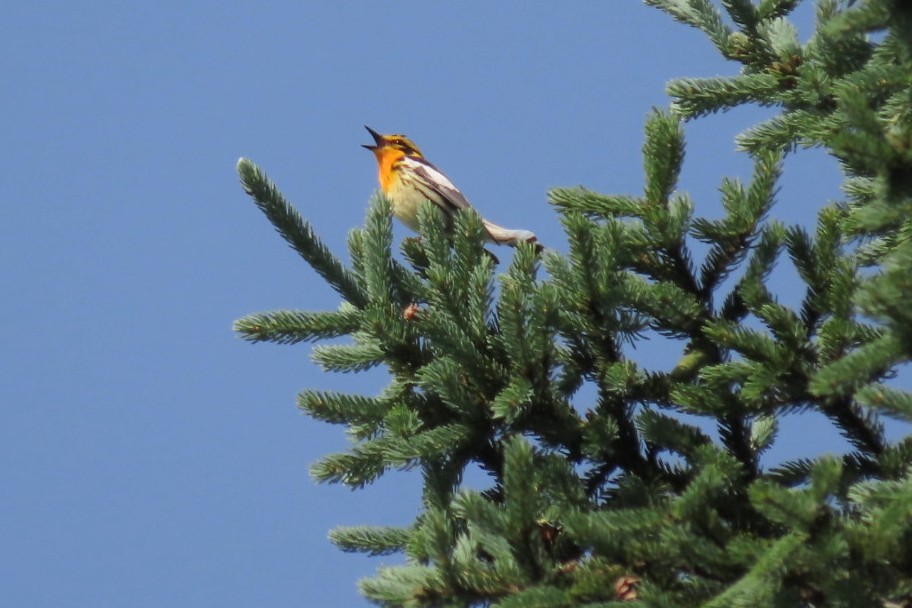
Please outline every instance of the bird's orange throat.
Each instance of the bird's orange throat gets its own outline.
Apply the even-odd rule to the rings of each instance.
[[[384,193],[388,193],[399,182],[397,173],[394,169],[394,165],[406,155],[400,150],[387,147],[381,147],[373,150],[378,163],[378,176],[381,188]]]

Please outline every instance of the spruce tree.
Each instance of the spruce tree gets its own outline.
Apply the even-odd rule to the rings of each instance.
[[[677,20],[700,30],[738,68],[736,76],[671,81],[671,108],[648,115],[643,150],[645,184],[641,195],[605,195],[578,187],[548,193],[568,235],[569,253],[520,245],[502,275],[484,250],[481,219],[472,211],[460,213],[451,233],[429,203],[420,212],[422,239],[406,239],[394,254],[389,204],[379,194],[372,200],[364,227],[350,232],[347,265],[328,249],[258,167],[243,158],[238,166],[243,187],[290,245],[342,298],[337,311],[273,311],[237,320],[236,329],[245,339],[289,344],[348,336],[348,342],[314,347],[313,357],[326,371],[352,373],[383,365],[390,384],[375,397],[307,389],[297,398],[301,408],[316,419],[346,426],[355,442],[345,453],[328,455],[311,468],[317,480],[361,487],[393,468],[422,472],[422,512],[408,527],[353,527],[333,530],[330,538],[345,551],[405,555],[406,562],[361,582],[363,595],[383,606],[798,606],[895,607],[912,605],[912,437],[889,442],[884,422],[912,420],[912,395],[896,386],[912,355],[912,4],[903,0],[818,0],[814,34],[802,45],[788,17],[800,0],[646,0]],[[740,134],[736,143],[754,162],[750,183],[726,178],[719,187],[724,218],[700,217],[701,204],[676,189],[685,149],[683,124],[745,103],[777,108],[774,116]],[[821,147],[837,158],[844,172],[844,201],[820,202],[816,227],[788,225],[775,218],[776,183],[799,147]],[[764,466],[761,458],[776,442],[780,417],[800,410],[822,413],[848,439],[848,452]],[[673,369],[657,369],[626,354],[647,332],[686,346],[685,355]],[[793,264],[807,294],[797,309],[782,305],[767,281],[776,264]],[[463,488],[462,475],[470,464],[488,472],[492,484],[482,492]]]

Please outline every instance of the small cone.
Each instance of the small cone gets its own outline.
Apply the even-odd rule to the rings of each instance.
[[[638,595],[636,587],[640,580],[639,577],[632,575],[627,575],[618,578],[614,585],[615,597],[621,601],[634,601],[638,599]]]

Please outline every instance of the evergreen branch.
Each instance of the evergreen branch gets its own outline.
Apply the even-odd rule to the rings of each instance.
[[[566,605],[566,590],[555,586],[540,586],[520,590],[500,600],[496,604],[498,608],[560,608]],[[625,608],[618,603],[587,603],[585,608]]]
[[[708,301],[710,295],[718,284],[723,282],[748,253],[749,239],[748,235],[740,235],[728,236],[719,234],[719,238],[714,238],[715,227],[707,220],[698,219],[694,223],[693,229],[696,237],[713,243],[700,268],[700,287],[698,292],[704,301]]]
[[[335,483],[340,482],[353,487],[361,487],[376,480],[389,466],[404,470],[413,467],[421,460],[433,459],[451,451],[469,436],[469,430],[461,425],[445,425],[437,428],[427,430],[410,437],[398,437],[387,434],[358,444],[348,452],[328,455],[322,458],[311,467],[311,474],[317,481]]]
[[[890,2],[872,2],[861,2],[854,8],[842,11],[836,14],[823,25],[822,32],[827,37],[843,39],[855,34],[860,34],[884,29],[890,24],[892,16]]]
[[[383,457],[394,466],[401,468],[413,466],[417,460],[435,459],[454,451],[467,440],[471,433],[469,428],[460,424],[449,424],[422,431],[411,436],[405,437],[388,438],[384,446]]]
[[[728,386],[733,382],[742,382],[754,371],[753,367],[742,362],[730,362],[705,367],[700,371],[701,384],[679,383],[674,384],[670,393],[670,399],[682,412],[701,416],[709,416],[716,417],[724,415],[730,408],[732,404]]]
[[[883,424],[878,416],[873,412],[865,410],[853,403],[846,401],[839,401],[824,408],[824,412],[839,424],[840,432],[859,449],[868,454],[879,455],[883,453],[886,448],[886,442]]]
[[[383,443],[382,439],[360,443],[348,453],[331,454],[323,457],[310,467],[310,474],[317,481],[323,483],[342,483],[354,488],[360,488],[381,476],[388,466],[382,459]]]
[[[424,277],[429,266],[430,262],[420,237],[408,237],[403,239],[400,245],[400,250],[409,264],[418,276]],[[421,299],[426,299],[426,295]]]
[[[754,154],[767,150],[780,150],[786,152],[791,151],[799,144],[809,147],[822,145],[818,139],[802,134],[808,132],[804,128],[807,124],[822,119],[818,112],[805,109],[790,109],[750,128],[736,136],[737,149]],[[820,133],[821,137],[826,134]]]
[[[460,275],[466,277],[480,268],[484,269],[489,275],[493,273],[493,268],[498,262],[497,257],[483,248],[488,235],[482,218],[475,209],[467,209],[456,215],[453,227],[453,260],[459,267]]]
[[[672,111],[687,120],[708,114],[730,109],[748,102],[753,102],[765,107],[781,103],[779,76],[766,73],[755,73],[730,78],[683,79],[673,80],[666,85],[666,94],[673,98]]]
[[[364,254],[363,269],[364,283],[371,303],[381,308],[390,308],[393,304],[391,291],[395,286],[391,251],[392,245],[392,220],[390,202],[384,197],[378,194],[370,206],[365,224],[364,235]]]
[[[759,455],[766,451],[772,446],[778,432],[779,425],[777,419],[771,415],[761,415],[752,421],[751,428],[751,448],[753,452]]]
[[[780,71],[791,72],[790,63],[800,59],[802,50],[794,24],[782,18],[773,18],[775,19],[764,20],[757,29],[758,36],[765,44],[768,55],[772,58],[776,58],[785,63],[774,64],[770,67],[774,69],[781,66]]]
[[[773,593],[780,588],[788,571],[788,567],[792,559],[803,547],[807,540],[807,534],[794,532],[778,539],[745,576],[725,591],[706,604],[706,608],[729,608],[733,606],[757,606],[770,604]]]
[[[871,479],[880,479],[889,478],[891,474],[889,463],[889,454],[892,450],[888,448],[878,455],[874,455],[869,451],[856,451],[843,455],[842,460],[846,477],[846,483]],[[908,453],[903,460],[909,463]]]
[[[575,188],[554,188],[548,191],[548,198],[550,203],[562,211],[580,213],[598,219],[604,219],[618,217],[639,217],[642,212],[643,202],[640,198],[627,195],[607,195],[594,192],[581,187]]]
[[[445,570],[452,565],[452,551],[459,523],[449,516],[450,504],[439,507],[430,507],[418,522],[413,536],[408,547],[408,552],[411,557],[417,560],[428,561],[435,558]],[[445,577],[449,578],[450,572],[441,572]]]
[[[786,231],[785,243],[788,254],[800,277],[808,286],[809,292],[819,293],[825,289],[826,274],[825,268],[820,266],[816,255],[815,244],[805,229],[800,226],[789,226]],[[818,218],[819,227],[822,218]]]
[[[485,404],[477,391],[478,387],[474,379],[466,371],[464,367],[449,357],[438,357],[420,369],[417,376],[418,384],[427,392],[437,396],[454,412],[469,418],[477,418],[480,412],[484,412]]]
[[[799,460],[788,461],[770,469],[764,477],[781,487],[797,487],[806,483],[810,476],[814,461],[809,459],[797,459]]]
[[[440,575],[434,567],[424,565],[410,564],[402,566],[379,568],[376,576],[360,580],[358,584],[360,592],[367,598],[375,602],[392,606],[419,605],[433,587],[439,585]]]
[[[845,279],[854,275],[841,256],[842,241],[839,226],[839,212],[832,208],[826,208],[819,213],[817,231],[814,240],[801,227],[792,227],[787,230],[785,243],[790,257],[797,271],[808,287],[802,306],[801,316],[808,338],[818,332],[821,319],[836,308],[845,315],[849,313],[848,296],[853,286],[852,282]],[[822,335],[817,347],[819,361],[825,363],[830,360],[833,345]],[[837,348],[841,353],[842,348],[840,344]]]
[[[586,456],[593,462],[609,462],[613,461],[614,450],[611,448],[616,445],[619,435],[619,430],[616,420],[606,416],[592,416],[587,419],[583,432],[583,449]]]
[[[503,368],[490,351],[488,322],[493,296],[493,266],[482,246],[484,231],[480,217],[473,212],[459,214],[454,223],[456,253],[452,253],[441,215],[430,204],[419,207],[419,217],[425,238],[424,248],[429,262],[426,272],[428,283],[429,307],[416,320],[418,329],[428,337],[432,351],[446,350],[454,360],[465,367],[482,387],[489,377],[504,377]]]
[[[511,424],[524,414],[532,404],[533,390],[531,384],[523,377],[514,377],[509,383],[492,401],[490,407],[495,420],[503,420],[506,424]]]
[[[418,338],[416,330],[412,321],[419,311],[418,304],[426,295],[426,288],[420,277],[406,269],[401,263],[391,257],[392,235],[391,212],[388,200],[378,194],[372,201],[367,216],[365,229],[352,231],[349,235],[349,244],[355,271],[366,287],[370,304],[361,314],[360,332],[355,337],[362,346],[369,346],[382,353],[382,360],[387,363],[391,372],[398,376],[412,377],[415,370],[427,360],[429,354]]]
[[[883,320],[896,336],[897,346],[901,349],[902,357],[907,360],[912,357],[912,313],[909,296],[912,291],[912,242],[906,234],[900,234],[892,251],[883,258],[881,273],[868,279],[858,291],[856,301],[862,311],[872,317]],[[912,223],[908,223],[909,229],[912,233]]]
[[[708,0],[645,0],[647,4],[665,11],[678,21],[702,30],[718,48],[724,52],[727,48],[727,44],[731,31],[723,22],[720,14]]]
[[[767,282],[781,251],[785,236],[783,225],[772,222],[764,227],[757,242],[754,246],[743,277],[736,287],[739,291],[746,307],[752,312],[759,316],[763,307],[774,304],[775,299],[767,287]]]
[[[632,278],[627,281],[631,288],[632,302],[641,310],[651,315],[656,321],[654,325],[658,332],[687,337],[692,336],[701,326],[706,315],[706,311],[694,294],[684,290],[677,285],[666,281],[650,283]]]
[[[624,327],[618,304],[621,296],[621,283],[617,269],[620,253],[618,249],[622,242],[621,227],[611,222],[603,226],[594,226],[581,215],[568,213],[563,218],[570,240],[570,265],[566,264],[556,256],[546,258],[557,285],[557,293],[561,295],[562,322],[567,322],[566,334],[582,333],[585,337],[585,347],[592,350],[592,356],[608,362],[617,361],[619,354],[617,335]]]
[[[759,20],[764,21],[787,16],[790,13],[800,4],[801,0],[761,0],[756,9],[756,13]]]
[[[904,479],[890,484],[880,490],[881,495],[878,502],[886,503],[880,508],[875,508],[870,528],[866,530],[868,551],[875,554],[870,556],[873,560],[881,560],[907,564],[909,524],[912,519],[912,478],[907,474]],[[873,551],[869,547],[877,547]]]
[[[774,203],[778,188],[778,182],[782,172],[782,155],[777,151],[766,151],[758,154],[755,158],[754,170],[751,182],[746,195],[746,206],[747,218],[738,218],[742,221],[755,226],[764,219]]]
[[[815,6],[815,14],[817,30],[819,31],[826,23],[839,13],[839,0],[819,0]]]
[[[333,338],[349,334],[357,330],[360,322],[360,312],[352,306],[343,304],[338,312],[277,311],[248,315],[234,322],[233,329],[246,340],[252,342],[261,342],[266,341],[281,344],[289,344]]]
[[[237,168],[243,188],[280,234],[299,255],[341,295],[355,306],[360,308],[367,304],[367,297],[356,278],[330,251],[316,235],[311,226],[286,200],[276,187],[252,161],[243,158],[238,161]]]
[[[578,543],[587,548],[593,548],[608,559],[623,558],[626,551],[637,545],[637,538],[647,538],[651,534],[656,534],[669,524],[668,514],[657,505],[646,508],[614,509],[583,513],[579,512],[568,515],[563,522],[566,530]]]
[[[536,304],[537,294],[535,279],[537,264],[535,260],[529,256],[518,256],[502,279],[502,292],[498,310],[498,325],[505,354],[511,362],[514,368],[529,369],[541,361],[545,351],[550,351],[554,339],[542,311]],[[551,306],[557,306],[557,302],[552,302]]]
[[[683,130],[678,119],[672,115],[653,110],[647,120],[645,129],[646,139],[643,150],[646,179],[646,189],[644,195],[644,204],[666,206],[670,197],[676,186],[684,156],[684,140]]]
[[[452,255],[448,230],[452,218],[447,218],[436,209],[434,204],[429,201],[425,201],[418,206],[418,219],[424,252],[429,262],[428,269],[429,274],[434,267],[438,274],[450,266]],[[434,287],[434,279],[430,273],[428,277]]]
[[[811,349],[811,345],[807,339],[805,327],[802,322],[792,310],[775,302],[771,302],[761,306],[755,311],[757,316],[769,329],[776,340],[778,353],[782,359],[796,360],[803,356],[809,356]]]
[[[495,502],[476,492],[468,490],[463,490],[458,493],[452,502],[452,509],[457,516],[465,520],[473,528],[485,530],[491,532],[497,531],[503,534],[510,533],[509,528],[513,522],[506,512],[502,501]],[[521,525],[516,527],[521,529]]]
[[[667,549],[668,562],[681,564],[687,571],[691,579],[695,584],[700,578],[702,583],[717,583],[711,587],[718,592],[718,580],[730,580],[743,572],[743,564],[739,563],[723,545],[724,541],[722,537],[716,538],[718,530],[707,530],[703,522],[693,521],[686,524],[682,520],[682,525],[668,526],[660,532],[660,541]],[[715,509],[710,508],[710,512],[715,514]]]
[[[597,413],[601,416],[607,415],[613,422],[617,429],[617,447],[614,451],[616,462],[625,469],[644,478],[652,478],[656,473],[642,453],[640,437],[632,414],[633,408],[617,395],[610,390],[604,380],[604,374],[599,373],[599,397]]]
[[[711,439],[694,426],[686,424],[676,419],[651,410],[643,410],[637,418],[637,426],[644,440],[656,448],[670,450],[688,458],[695,456],[699,448],[711,443]]]
[[[729,412],[721,417],[718,424],[719,436],[731,455],[740,462],[743,468],[742,472],[744,480],[751,480],[757,477],[759,473],[759,457],[753,446],[751,425],[749,424],[747,415],[739,413],[732,407]]]
[[[719,221],[697,220],[693,223],[692,234],[698,239],[713,244],[701,268],[701,292],[707,300],[717,284],[723,281],[754,245],[758,232],[761,240],[756,246],[746,275],[739,285],[740,295],[748,306],[757,306],[768,301],[762,280],[771,270],[785,236],[785,229],[777,223],[771,223],[761,228],[762,221],[774,203],[778,179],[781,173],[780,156],[777,152],[763,152],[756,157],[753,179],[747,191],[738,181],[725,179],[721,187],[723,207],[728,211],[726,217]]]
[[[884,171],[884,165],[890,166],[901,163],[885,135],[880,118],[875,110],[870,107],[870,95],[860,89],[857,82],[845,81],[837,84],[835,88],[840,110],[845,116],[845,127],[829,137],[827,142],[835,156],[843,160],[859,175],[876,175]]]
[[[860,404],[877,408],[894,417],[912,422],[912,396],[908,392],[890,388],[880,383],[875,383],[864,387],[856,393],[856,398]]]
[[[329,534],[330,541],[345,552],[361,552],[373,556],[389,555],[403,551],[409,539],[410,533],[409,528],[402,528],[383,526],[354,526],[334,528]]]
[[[882,338],[885,334],[882,328],[869,325],[865,325],[845,316],[836,316],[837,312],[834,316],[827,319],[822,323],[818,332],[819,339],[817,343],[818,365],[824,368],[835,362],[860,345],[870,344]],[[866,384],[869,380],[862,379],[859,384]],[[891,372],[884,370],[885,375]],[[870,378],[876,379],[877,375]]]
[[[462,318],[452,316],[446,308],[438,308],[436,303],[420,315],[416,320],[416,326],[428,339],[428,347],[433,356],[447,359],[460,368],[458,375],[466,375],[473,385],[483,390],[490,385],[499,386],[509,376],[505,366],[507,362],[494,357],[485,336],[476,342],[468,333],[469,328]]]
[[[874,413],[865,411],[852,401],[846,398],[841,398],[825,404],[821,409],[829,417],[835,422],[839,429],[840,433],[865,454],[878,456],[886,449],[883,426]]]
[[[624,265],[656,281],[674,283],[687,292],[703,298],[699,291],[690,254],[685,241],[686,234],[690,228],[693,203],[684,195],[677,195],[672,197],[667,206],[651,205],[643,204],[641,214],[642,224],[618,224],[622,229],[621,238],[625,246],[616,253],[622,258]]]
[[[674,272],[674,280],[679,286],[698,298],[701,294],[698,280],[695,274],[691,257],[685,239],[686,235],[690,229],[693,204],[685,196],[675,198],[669,208],[669,214],[671,221],[670,231],[675,237],[666,239],[665,254],[670,262]],[[705,303],[703,307],[708,308]]]
[[[480,342],[486,339],[490,330],[492,311],[494,307],[495,295],[493,268],[493,263],[488,257],[484,257],[480,263],[469,270],[466,292],[466,316],[468,321],[467,325],[471,331],[473,340]]]
[[[364,371],[380,364],[384,361],[384,353],[377,343],[369,341],[363,343],[351,345],[326,345],[314,347],[311,357],[313,361],[322,367],[324,371],[340,372],[344,373],[349,372]]]
[[[751,503],[756,510],[769,521],[780,526],[785,530],[796,532],[806,532],[811,528],[818,517],[827,507],[815,496],[811,489],[803,489],[792,491],[788,491],[766,480],[759,480],[752,483],[748,491]],[[819,459],[813,465],[810,476],[812,489],[815,473],[824,461]]]
[[[478,529],[470,529],[468,533],[458,537],[452,551],[452,565],[448,570],[450,582],[448,586],[454,596],[463,597],[476,597],[480,600],[497,598],[515,591],[519,586],[528,582],[531,577],[527,576],[518,563],[519,553],[512,551],[510,546],[500,534],[490,534]]]
[[[336,424],[369,424],[375,426],[381,422],[390,408],[390,404],[382,399],[334,392],[307,390],[299,394],[297,400],[298,407],[311,416],[319,420]]]
[[[415,324],[414,316],[422,314],[415,304],[402,307],[388,306],[371,306],[362,313],[362,331],[354,334],[358,343],[375,349],[382,354],[382,360],[393,374],[406,380],[413,379],[415,371],[428,361],[431,355],[427,344],[419,339]]]
[[[641,213],[646,238],[642,240],[642,251],[638,259],[634,255],[634,267],[660,281],[672,281],[691,294],[700,295],[685,239],[690,224],[693,211],[693,203],[684,195],[672,197],[684,158],[684,141],[683,130],[679,120],[671,114],[654,111],[647,120],[645,131],[646,139],[643,149],[646,184]],[[627,234],[635,240],[638,236],[638,232],[629,226]]]
[[[864,385],[882,378],[902,358],[901,347],[892,336],[888,335],[865,345],[822,368],[811,381],[809,389],[812,394],[822,397],[845,395],[849,395]]]
[[[771,411],[773,407],[792,403],[793,393],[801,391],[790,390],[791,387],[787,384],[788,375],[776,366],[776,362],[766,364],[760,363],[754,364],[755,372],[746,378],[738,393],[740,401],[752,411],[758,412]],[[745,429],[749,430],[753,427],[745,419]],[[753,446],[752,439],[749,444]]]
[[[750,32],[754,32],[760,19],[759,11],[750,0],[722,0],[722,3],[732,20],[743,30]]]
[[[351,229],[348,234],[346,242],[350,257],[352,266],[352,274],[357,277],[363,279],[365,272],[364,264],[365,260],[365,229],[356,227]],[[365,289],[365,303],[368,297]]]
[[[505,500],[504,505],[506,521],[513,523],[525,522],[530,523],[535,521],[541,516],[539,502],[541,494],[546,488],[539,487],[540,481],[538,472],[539,466],[535,462],[535,452],[531,445],[523,439],[518,437],[513,437],[505,441],[503,450],[504,454],[504,465],[503,488]]]

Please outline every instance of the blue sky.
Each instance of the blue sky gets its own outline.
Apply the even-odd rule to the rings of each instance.
[[[418,475],[395,472],[361,493],[313,483],[307,469],[317,458],[347,445],[343,431],[302,417],[294,406],[295,393],[309,387],[372,393],[385,383],[384,375],[326,376],[308,360],[309,346],[247,345],[231,333],[231,321],[251,312],[280,308],[335,309],[337,296],[291,252],[240,190],[234,168],[239,156],[250,157],[264,169],[334,250],[343,255],[346,233],[361,222],[375,183],[374,159],[358,145],[370,141],[361,125],[410,134],[490,220],[535,231],[543,242],[559,249],[565,244],[555,212],[545,202],[548,187],[582,184],[602,192],[635,193],[642,191],[642,123],[651,106],[667,106],[663,85],[670,77],[733,74],[737,66],[722,62],[704,36],[633,0],[594,3],[296,3],[292,2],[18,3],[5,7],[0,32],[2,167],[0,221],[2,262],[0,474],[0,598],[9,606],[364,606],[354,582],[399,558],[372,559],[338,552],[325,537],[337,525],[409,523],[418,506]],[[719,216],[716,190],[723,175],[750,176],[750,161],[734,151],[733,136],[765,114],[741,110],[688,124],[688,156],[680,187],[694,197],[699,215]],[[775,216],[812,226],[818,207],[839,195],[837,166],[820,152],[803,152],[789,159]],[[781,455],[843,448],[822,419],[803,418],[782,433]],[[787,269],[775,279],[783,302],[798,302],[802,294]],[[799,23],[807,36],[809,9]]]

